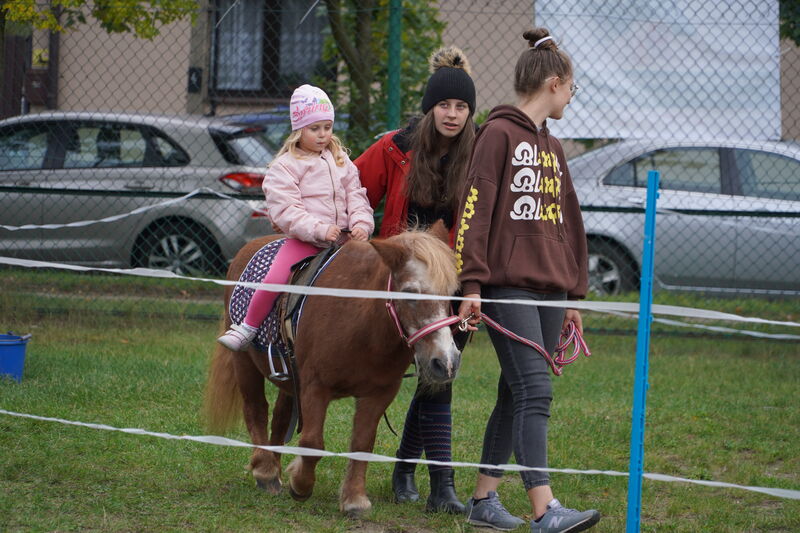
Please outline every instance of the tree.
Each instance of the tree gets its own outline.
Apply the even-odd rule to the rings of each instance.
[[[320,79],[316,81],[339,103],[345,102],[350,118],[346,138],[347,146],[358,154],[370,144],[375,133],[373,125],[384,124],[388,89],[387,85],[389,0],[324,0],[332,37],[326,42],[323,58],[327,64],[342,65],[342,79]],[[428,76],[428,55],[442,44],[441,37],[445,24],[437,20],[438,10],[425,0],[404,0],[402,14],[401,113],[418,112],[422,89]]]
[[[780,37],[791,39],[795,44],[800,45],[800,0],[780,0],[779,8],[780,30]]]
[[[194,21],[199,6],[195,0],[52,0],[6,0],[0,3],[0,87],[4,81],[4,48],[6,21],[30,25],[38,29],[62,32],[80,23],[87,23],[87,17],[93,18],[109,33],[130,32],[141,38],[152,39],[159,34],[159,27],[189,17]]]
[[[110,33],[131,32],[141,38],[151,39],[159,34],[158,26],[172,23],[187,17],[196,18],[197,2],[190,0],[93,0],[52,0],[45,2],[34,0],[7,0],[2,2],[1,16],[11,21],[29,24],[36,28],[60,32],[79,23],[86,23],[88,14],[99,22],[102,28]]]

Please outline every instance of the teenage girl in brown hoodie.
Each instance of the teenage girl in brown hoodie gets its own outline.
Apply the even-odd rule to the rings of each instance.
[[[458,312],[462,318],[479,317],[482,311],[510,330],[537,343],[552,354],[563,326],[571,320],[582,330],[581,317],[577,310],[542,306],[481,303],[477,298],[530,300],[535,301],[584,298],[587,288],[587,247],[580,209],[561,145],[548,131],[546,119],[560,119],[576,90],[571,61],[543,27],[524,32],[530,47],[519,57],[515,72],[516,106],[496,106],[477,135],[467,181],[461,219],[456,234],[456,251],[464,300]],[[548,363],[534,350],[490,328],[489,333],[501,367],[496,404],[485,431],[481,464],[507,464],[513,451],[518,465],[547,468],[547,428],[552,392]],[[546,471],[528,471],[520,473],[535,517],[531,524],[531,532],[581,531],[594,525],[600,517],[596,510],[581,512],[563,507],[554,497]],[[480,469],[476,488],[467,505],[468,523],[504,530],[513,529],[525,523],[504,509],[496,493],[503,470]],[[471,318],[473,327],[480,318]]]

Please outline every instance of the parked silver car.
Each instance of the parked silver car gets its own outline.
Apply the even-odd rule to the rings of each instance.
[[[660,170],[660,191],[656,221],[655,288],[699,291],[800,295],[800,146],[791,143],[769,142],[665,142],[629,140],[615,143],[586,153],[569,161],[569,166],[582,207],[589,244],[591,289],[600,294],[612,294],[638,288],[643,244],[644,211],[648,170]]]
[[[245,241],[271,232],[271,226],[257,210],[263,206],[262,181],[265,167],[272,159],[277,149],[265,135],[263,128],[212,118],[78,112],[52,112],[11,118],[0,122],[0,226],[55,225],[106,218],[179,198],[202,187],[234,196],[238,200],[226,199],[207,193],[116,220],[75,227],[45,228],[13,230],[0,228],[0,255],[49,261],[116,267],[140,266],[170,270],[181,274],[220,273]]]

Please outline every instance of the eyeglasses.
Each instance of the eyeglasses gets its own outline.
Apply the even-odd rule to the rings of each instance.
[[[577,84],[573,82],[570,86],[570,91],[571,97],[574,97],[577,92],[580,88]],[[552,76],[554,77],[548,78],[545,81],[552,79],[560,80],[561,79],[557,76]]]

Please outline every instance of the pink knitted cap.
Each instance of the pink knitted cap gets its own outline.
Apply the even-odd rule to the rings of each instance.
[[[290,102],[290,115],[292,130],[295,131],[315,122],[325,120],[334,120],[334,111],[332,103],[325,92],[321,88],[305,84],[296,89],[293,93]]]

